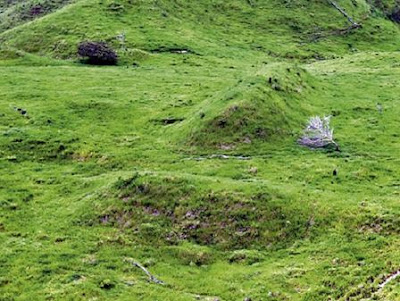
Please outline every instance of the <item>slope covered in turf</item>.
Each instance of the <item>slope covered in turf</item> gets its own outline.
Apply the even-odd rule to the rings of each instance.
[[[21,19],[16,7],[27,7],[34,2],[3,2],[0,39],[0,165],[0,272],[0,300],[397,300],[400,296],[397,278],[380,290],[379,285],[400,267],[399,170],[399,103],[397,89],[400,81],[399,26],[388,17],[395,11],[395,4],[389,1],[337,1],[363,27],[348,31],[348,21],[327,1],[208,0],[110,1],[81,0],[54,6],[44,14],[28,20]],[[331,115],[335,138],[341,150],[311,150],[296,144],[308,119],[315,115]],[[118,66],[91,66],[80,63],[76,53],[78,43],[87,40],[105,41],[117,51],[120,59]],[[153,283],[132,261],[141,264],[165,284]]]

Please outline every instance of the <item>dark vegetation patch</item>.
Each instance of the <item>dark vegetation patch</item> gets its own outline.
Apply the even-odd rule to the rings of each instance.
[[[3,138],[4,136],[3,155],[10,161],[16,162],[29,161],[47,161],[69,159],[73,157],[73,145],[78,139],[74,137],[58,137],[48,134],[47,129],[42,131],[41,135],[35,135],[30,131],[26,131],[16,126],[10,128],[2,133]],[[52,125],[52,121],[49,119],[44,123],[47,127]],[[19,117],[23,118],[24,116]]]
[[[35,19],[44,16],[53,12],[72,2],[71,0],[41,0],[40,2],[32,1],[3,1],[4,3],[0,7],[4,8],[4,12],[0,10],[0,32],[4,30],[10,29],[16,26]]]
[[[13,211],[16,210],[20,209],[22,205],[28,203],[34,199],[34,195],[30,190],[23,188],[18,188],[10,187],[6,188],[4,187],[0,187],[0,189],[6,189],[10,196],[9,198],[1,199],[0,200],[0,208],[3,209],[8,209]]]
[[[111,2],[107,7],[107,11],[112,13],[119,14],[124,12],[125,10],[125,8],[123,4],[118,2]]]
[[[78,55],[84,58],[84,62],[88,64],[95,65],[116,65],[118,61],[118,56],[116,52],[108,45],[104,42],[89,41],[85,41],[80,43],[78,47]]]
[[[400,23],[400,8],[397,8],[392,11],[392,12],[388,14],[388,16],[393,22]]]
[[[67,142],[55,139],[41,140],[33,139],[27,138],[19,138],[11,139],[10,143],[7,146],[7,151],[10,155],[15,154],[15,160],[18,161],[31,160],[38,161],[43,161],[59,159],[66,159],[71,157],[73,153],[67,149],[68,141]]]
[[[386,16],[387,18],[396,23],[400,23],[400,5],[399,1],[395,1],[389,0],[391,1],[377,0],[370,0],[368,1],[371,6],[372,10],[373,10],[378,13],[380,13]]]
[[[383,235],[400,235],[400,217],[390,212],[380,214],[366,214],[363,218],[361,222],[359,223],[358,228],[361,233],[371,234],[372,233]]]
[[[23,53],[15,50],[13,50],[3,47],[0,46],[0,56],[2,59],[9,60],[17,59],[23,57]]]
[[[97,218],[91,217],[84,223],[117,227],[146,244],[174,245],[185,241],[202,245],[210,245],[225,249],[238,249],[253,247],[264,249],[269,247],[274,248],[285,245],[310,234],[309,229],[307,205],[299,206],[285,202],[279,196],[266,193],[256,193],[249,195],[233,192],[215,192],[208,190],[197,189],[190,181],[170,177],[162,178],[135,175],[131,178],[118,180],[113,186],[111,193],[103,196],[113,200],[108,208],[96,208]],[[255,261],[246,257],[242,260]],[[241,259],[231,259],[235,261]]]
[[[2,7],[4,9],[10,7],[10,6],[15,4],[19,2],[23,2],[20,0],[1,0],[0,3],[0,7]]]

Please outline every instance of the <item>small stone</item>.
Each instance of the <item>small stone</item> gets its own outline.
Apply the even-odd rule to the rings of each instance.
[[[243,141],[243,143],[250,144],[252,143],[251,139],[249,137],[245,137]]]
[[[249,173],[253,174],[257,174],[258,172],[258,168],[256,167],[252,167],[249,169]]]
[[[134,284],[134,282],[132,281],[125,281],[124,284],[128,286],[133,286]]]
[[[231,144],[221,144],[220,147],[221,150],[231,150],[235,148],[235,146]]]

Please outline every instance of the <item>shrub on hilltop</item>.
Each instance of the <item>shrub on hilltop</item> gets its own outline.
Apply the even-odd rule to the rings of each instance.
[[[86,63],[94,65],[116,65],[118,61],[118,57],[115,51],[104,42],[85,41],[80,43],[78,47],[78,55],[86,59]]]

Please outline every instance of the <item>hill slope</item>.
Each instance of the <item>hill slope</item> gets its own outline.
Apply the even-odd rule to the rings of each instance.
[[[57,10],[72,2],[67,0],[36,1],[4,0],[0,1],[0,32],[11,29],[18,26],[22,24],[44,16]]]
[[[363,24],[363,28],[351,35],[341,31],[349,26],[347,20],[326,1],[247,1],[237,0],[228,2],[224,1],[201,1],[197,2],[179,1],[101,1],[80,1],[52,14],[7,31],[0,35],[0,41],[7,46],[29,52],[61,58],[75,58],[77,44],[84,40],[103,40],[109,42],[120,52],[120,56],[130,61],[139,59],[137,49],[150,52],[181,48],[188,49],[203,55],[212,54],[221,57],[235,57],[243,50],[252,51],[262,55],[268,54],[273,56],[287,58],[321,58],[334,56],[356,50],[377,49],[395,50],[399,41],[397,37],[398,29],[391,21],[376,15],[374,8],[363,1],[340,2],[356,20]],[[125,36],[125,40],[117,39],[121,34]]]

